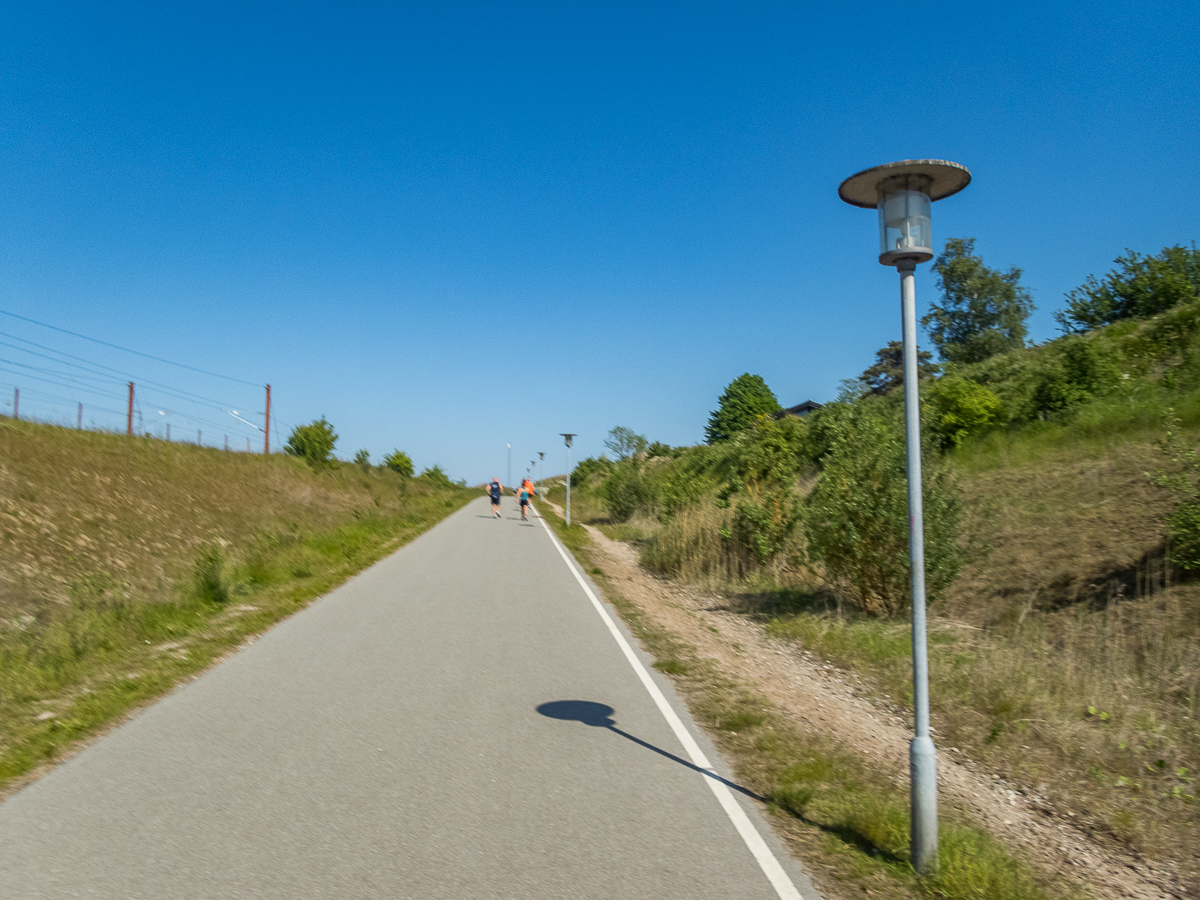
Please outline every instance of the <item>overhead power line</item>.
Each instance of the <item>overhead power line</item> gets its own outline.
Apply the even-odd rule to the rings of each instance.
[[[258,388],[260,385],[230,376],[224,375],[148,354],[78,333],[0,309],[1,314],[60,332],[98,344],[156,361],[210,376]]]

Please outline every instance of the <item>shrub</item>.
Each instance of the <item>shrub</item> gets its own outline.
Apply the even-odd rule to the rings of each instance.
[[[947,376],[934,383],[926,391],[927,426],[942,448],[958,448],[968,435],[991,423],[1003,421],[1008,415],[1003,403],[997,395],[986,387],[970,380],[954,376]]]
[[[1182,434],[1180,420],[1171,410],[1164,422],[1166,435],[1159,445],[1161,451],[1174,465],[1177,471],[1170,473],[1159,471],[1150,477],[1155,484],[1167,490],[1171,494],[1172,508],[1166,519],[1166,525],[1169,538],[1168,556],[1171,563],[1187,571],[1200,570],[1200,456],[1192,445]]]
[[[1099,349],[1095,341],[1081,338],[1066,338],[1058,346],[1057,358],[1052,358],[1033,391],[1031,402],[1033,416],[1040,417],[1069,410],[1107,392],[1116,382],[1116,372],[1111,363]]]
[[[658,487],[652,476],[645,472],[636,459],[630,458],[617,465],[604,481],[600,488],[600,493],[609,516],[615,522],[625,522],[639,512],[654,513],[658,494]]]
[[[731,536],[754,557],[759,564],[766,564],[782,550],[799,520],[799,501],[787,486],[780,486],[755,501],[747,499],[739,502],[735,510]]]
[[[383,463],[389,469],[407,478],[412,476],[414,472],[414,466],[410,457],[405,453],[395,448],[391,453],[384,457]]]
[[[306,425],[297,426],[292,432],[285,447],[285,452],[303,459],[315,469],[327,468],[332,465],[332,453],[339,436],[333,431],[333,426],[323,417]]]
[[[843,413],[822,473],[808,501],[804,524],[812,556],[825,564],[832,578],[848,586],[857,604],[871,615],[897,615],[910,603],[907,492],[905,448],[900,429],[876,410],[860,405]],[[958,543],[962,503],[945,461],[935,453],[926,453],[923,490],[927,598],[935,602],[957,575],[964,558]]]
[[[658,441],[653,441],[645,450],[647,458],[662,457],[668,457],[675,458],[680,454],[669,445]]]
[[[365,449],[361,449],[355,454],[354,463],[358,465],[364,472],[369,471],[371,467],[370,456],[369,452]]]
[[[599,458],[588,457],[577,464],[570,477],[571,485],[575,487],[579,486],[595,473],[608,474],[615,468],[615,463],[602,454]]]
[[[802,420],[789,416],[779,421],[763,414],[737,441],[736,476],[725,495],[740,494],[730,534],[759,564],[765,564],[782,550],[799,517],[799,505],[792,488],[795,478],[807,461],[803,453],[805,442],[805,427]]]
[[[442,468],[438,464],[423,470],[419,478],[434,487],[445,488],[453,487],[454,484]]]
[[[225,558],[221,547],[215,543],[204,547],[198,552],[193,567],[193,592],[195,597],[208,602],[223,604],[229,601],[229,588],[225,578]]]

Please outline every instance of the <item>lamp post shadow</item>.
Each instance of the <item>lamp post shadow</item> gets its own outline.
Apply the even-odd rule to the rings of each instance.
[[[538,713],[548,718],[566,721],[576,721],[592,727],[603,728],[685,767],[723,784],[731,789],[760,802],[767,803],[768,799],[723,777],[712,770],[700,767],[617,727],[613,717],[614,709],[604,704],[590,701],[564,700],[544,703],[535,708]]]

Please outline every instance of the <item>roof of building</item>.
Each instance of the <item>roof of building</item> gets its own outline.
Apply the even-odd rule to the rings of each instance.
[[[802,417],[818,409],[822,408],[823,404],[809,400],[792,407],[784,409],[779,412],[774,414],[774,418],[780,419],[788,415]]]

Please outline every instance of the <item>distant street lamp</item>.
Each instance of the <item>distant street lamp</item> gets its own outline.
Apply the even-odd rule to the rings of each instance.
[[[511,468],[511,443],[507,443],[507,468],[506,483],[511,489],[512,485]]]
[[[942,160],[907,160],[870,168],[847,179],[839,186],[839,197],[853,206],[879,209],[880,264],[897,267],[901,280],[904,388],[908,495],[915,735],[910,745],[911,861],[918,873],[929,874],[936,870],[938,861],[936,751],[929,732],[928,666],[925,609],[925,577],[915,301],[914,265],[933,259],[930,204],[958,192],[971,182],[970,170],[959,164]]]
[[[542,451],[538,451],[539,463],[539,475],[538,482],[544,480],[544,457],[545,453]]]
[[[569,527],[571,523],[570,512],[571,465],[570,464],[570,450],[573,438],[577,434],[567,433],[560,433],[565,439],[567,463],[567,472],[565,518],[566,524]]]

